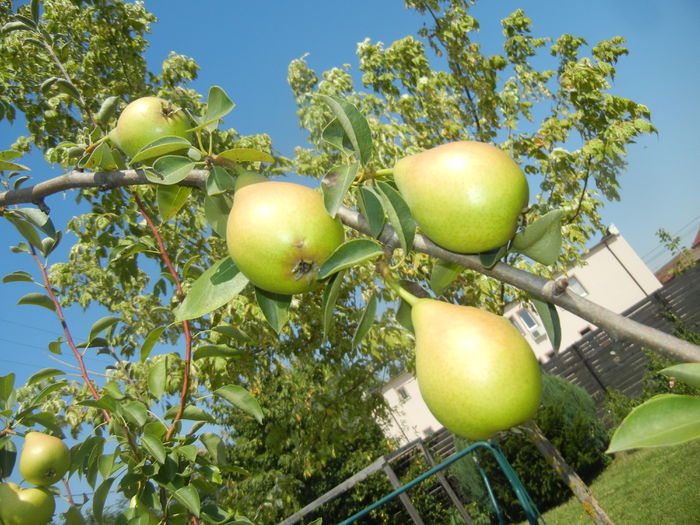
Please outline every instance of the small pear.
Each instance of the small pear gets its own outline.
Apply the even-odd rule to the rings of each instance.
[[[515,327],[505,318],[477,308],[457,305],[431,299],[419,299],[414,304],[411,313],[416,342],[416,375],[421,393],[428,407],[438,421],[455,434],[475,440],[489,439],[497,432],[525,422],[534,416],[541,399],[541,374],[538,362],[528,343]]]
[[[61,439],[41,432],[32,431],[26,434],[19,460],[19,471],[23,478],[31,484],[39,486],[49,486],[60,480],[70,468],[70,451]]]
[[[46,525],[51,519],[55,510],[55,502],[54,497],[46,488],[22,488],[13,482],[0,483],[0,522],[4,525]]]
[[[506,244],[515,234],[521,210],[527,206],[529,195],[527,179],[516,163],[503,151],[489,144],[472,141],[461,141],[442,145],[399,160],[393,169],[394,179],[399,190],[420,228],[432,241],[446,249],[460,253],[478,253],[498,248]]]
[[[307,292],[318,284],[316,278],[321,264],[344,241],[344,230],[339,218],[332,218],[326,211],[322,195],[308,187],[293,183],[277,181],[259,181],[254,178],[239,181],[227,224],[227,245],[230,256],[241,272],[256,286],[269,292],[285,295]]]

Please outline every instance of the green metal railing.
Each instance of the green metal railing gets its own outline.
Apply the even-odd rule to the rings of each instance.
[[[444,469],[478,448],[484,448],[492,454],[509,482],[526,516],[527,521],[532,525],[546,524],[533,501],[512,467],[498,447],[495,441],[490,442],[479,441],[456,453],[444,461],[425,472],[359,512],[342,521],[337,525],[348,525],[365,516],[377,508],[400,495],[436,473]],[[504,523],[503,517],[500,508],[491,488],[489,481],[484,472],[480,470],[483,479],[487,489],[490,499],[500,523]]]

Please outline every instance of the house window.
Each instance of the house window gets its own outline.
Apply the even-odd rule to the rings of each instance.
[[[527,335],[526,333],[518,322],[516,321],[514,316],[509,316],[508,318],[512,325],[516,327],[520,333],[524,336]]]
[[[405,401],[409,399],[409,395],[404,387],[398,387],[397,391],[400,401]]]
[[[518,311],[518,316],[528,331],[535,339],[539,339],[545,336],[547,334],[542,327],[537,321],[533,315],[526,309],[522,309]]]
[[[587,291],[582,285],[578,279],[574,276],[570,276],[568,279],[568,289],[582,297],[589,295]]]
[[[434,432],[433,428],[429,426],[422,430],[424,437],[425,437],[429,436],[434,433]]]

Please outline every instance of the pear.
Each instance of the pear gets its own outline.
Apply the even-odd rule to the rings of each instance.
[[[460,253],[478,253],[498,248],[506,244],[515,234],[521,210],[528,204],[529,192],[527,180],[517,164],[503,151],[489,144],[472,141],[461,141],[442,145],[399,160],[393,169],[395,183],[421,229],[433,242],[448,250]]]
[[[541,399],[541,374],[538,362],[529,344],[514,326],[505,318],[477,308],[457,305],[431,299],[419,299],[414,302],[411,314],[416,340],[416,375],[421,393],[428,407],[438,421],[455,434],[474,440],[491,438],[497,432],[525,422],[535,414]]]
[[[322,195],[308,187],[293,183],[277,181],[262,181],[253,177],[240,178],[228,219],[226,237],[229,254],[240,271],[257,287],[276,294],[289,295],[308,291],[318,284],[316,277],[321,264],[344,241],[344,230],[339,218],[332,218],[326,211]]]
[[[46,525],[51,519],[55,510],[55,501],[53,496],[46,488],[22,488],[13,482],[0,483],[0,523],[7,525]]]
[[[60,480],[70,468],[70,451],[61,439],[41,432],[32,431],[26,434],[24,443],[19,460],[19,471],[23,478],[31,484],[41,486],[49,486]]]

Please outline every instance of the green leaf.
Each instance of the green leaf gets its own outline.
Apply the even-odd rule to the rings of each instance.
[[[396,314],[396,320],[407,330],[412,333],[414,333],[411,314],[412,309],[410,304],[402,299],[401,298]]]
[[[381,197],[370,187],[364,186],[360,188],[358,200],[361,212],[366,219],[369,225],[372,237],[378,238],[382,231],[385,223],[385,211],[383,206]]]
[[[265,318],[276,333],[279,334],[287,322],[288,318],[291,301],[291,296],[272,293],[256,287],[255,292],[256,300]]]
[[[665,368],[658,373],[671,377],[672,377],[693,387],[700,389],[700,363],[684,363]]]
[[[381,245],[374,240],[366,239],[352,239],[342,244],[324,261],[319,270],[317,279],[324,279],[332,274],[350,267],[364,262],[383,254],[383,249]]]
[[[207,178],[206,185],[206,189],[207,195],[217,195],[228,191],[232,191],[235,187],[235,179],[227,170],[219,166],[214,166]]]
[[[106,499],[109,494],[110,488],[114,481],[114,478],[106,478],[99,486],[96,490],[93,496],[92,507],[93,516],[99,525],[105,523],[103,516],[103,512]]]
[[[21,157],[23,155],[20,151],[9,149],[11,150],[0,151],[0,160],[7,161],[5,160],[10,160]]]
[[[267,153],[251,148],[233,148],[235,149],[230,149],[218,154],[218,156],[236,162],[266,162],[270,163],[274,162],[274,158]]]
[[[45,368],[35,373],[28,379],[26,384],[28,386],[46,379],[60,375],[64,375],[63,371],[53,368]]]
[[[326,104],[333,113],[344,131],[348,141],[352,144],[352,148],[358,157],[362,165],[366,165],[373,153],[373,147],[370,127],[366,119],[355,106],[340,98],[327,95],[318,95],[321,100]]]
[[[14,391],[15,373],[11,373],[4,376],[0,376],[0,405],[6,401]]]
[[[700,438],[700,398],[686,395],[662,394],[653,397],[632,410],[615,431],[610,442],[607,453],[611,453],[636,448],[644,448],[675,445],[694,439]]]
[[[161,464],[164,464],[166,459],[167,453],[165,448],[163,444],[159,439],[152,435],[148,434],[144,434],[141,439],[141,442],[143,446],[151,456],[153,456],[156,461]]]
[[[354,149],[353,143],[349,139],[340,121],[336,118],[331,121],[323,130],[322,135],[323,140],[336,147],[338,150],[346,152],[352,152]]]
[[[149,170],[145,171],[147,178],[153,182],[159,184],[170,185],[179,183],[195,168],[195,162],[191,161],[188,157],[172,155],[166,155],[157,159],[153,164],[153,168],[157,174],[155,177],[149,175]]]
[[[430,287],[435,295],[440,296],[449,285],[464,271],[464,267],[460,265],[439,259],[433,266],[430,278]]]
[[[554,305],[536,298],[531,297],[530,300],[534,305],[540,318],[542,321],[549,339],[552,345],[554,352],[558,352],[561,342],[561,328],[558,313]]]
[[[19,30],[31,31],[35,30],[31,26],[27,24],[22,21],[12,21],[7,23],[3,26],[1,30],[2,34],[8,34],[11,32]]]
[[[243,357],[248,354],[240,349],[236,349],[226,345],[204,345],[196,349],[194,353],[194,359],[197,360],[210,357],[222,357],[230,359],[234,359]]]
[[[102,454],[98,460],[98,469],[100,474],[103,478],[107,478],[109,476],[114,472],[115,468],[115,454],[114,453],[110,454]]]
[[[34,23],[38,23],[39,22],[40,0],[31,0],[30,5],[31,16]]]
[[[244,388],[238,385],[228,385],[213,391],[214,395],[223,399],[236,406],[255,418],[261,424],[263,420],[263,412],[258,402],[254,396]]]
[[[7,214],[5,216],[8,221],[13,224],[19,233],[33,246],[38,249],[42,249],[41,237],[35,228],[28,222],[18,217]]]
[[[56,341],[49,342],[48,345],[49,351],[52,353],[59,355],[61,354],[61,344],[65,341],[63,337],[59,337]]]
[[[34,305],[41,306],[50,310],[55,311],[55,306],[53,301],[46,295],[39,293],[30,293],[23,296],[17,303],[18,305],[25,304],[30,304]]]
[[[480,263],[483,266],[488,269],[490,269],[498,263],[501,259],[508,251],[506,246],[501,246],[500,248],[486,252],[479,253]]]
[[[172,495],[196,517],[199,518],[200,514],[200,501],[198,491],[193,487],[188,485],[181,488],[174,492]]]
[[[416,228],[416,224],[411,214],[408,206],[399,192],[386,182],[381,181],[377,181],[377,187],[380,193],[383,205],[390,222],[397,234],[404,253],[408,253],[412,247]]]
[[[161,336],[166,327],[165,326],[161,327],[158,327],[151,330],[146,337],[141,347],[140,352],[140,361],[142,362],[148,358],[153,347]]]
[[[156,193],[157,203],[162,222],[166,222],[175,216],[184,205],[192,190],[190,187],[175,185],[167,186],[159,184],[156,188]]]
[[[2,283],[17,282],[33,282],[33,277],[28,272],[24,271],[15,271],[3,277]]]
[[[516,234],[510,246],[510,250],[518,252],[531,258],[536,261],[546,265],[554,264],[558,259],[561,249],[562,242],[561,225],[561,220],[564,213],[560,208],[549,212],[536,220],[521,231]]]
[[[101,125],[106,125],[110,119],[114,114],[117,107],[119,101],[119,97],[115,96],[110,96],[105,99],[102,104],[100,108],[94,117],[96,122]]]
[[[335,309],[335,305],[340,292],[341,285],[343,281],[344,272],[342,270],[341,272],[335,273],[328,281],[324,290],[322,302],[323,320],[323,328],[324,340],[328,340],[333,323],[333,314]]]
[[[54,84],[60,91],[75,99],[80,101],[81,97],[80,93],[77,89],[72,82],[62,78],[57,78]]]
[[[229,302],[247,286],[248,280],[238,269],[230,257],[226,257],[215,264],[207,270],[193,283],[182,304],[177,307],[174,312],[177,321],[189,320],[205,315]]]
[[[211,457],[214,464],[220,467],[224,467],[227,463],[226,451],[226,447],[222,439],[218,436],[210,432],[200,434],[200,440],[204,445]]]
[[[148,410],[145,404],[139,401],[128,401],[120,403],[119,407],[126,419],[134,424],[139,428],[143,427],[147,421],[148,417]]]
[[[149,371],[147,380],[149,392],[156,400],[160,400],[164,393],[167,377],[167,356],[154,361]]]
[[[112,316],[105,316],[95,322],[92,326],[89,333],[88,340],[91,341],[98,335],[104,331],[110,328],[122,320],[120,317]]]
[[[248,343],[252,341],[250,336],[246,333],[238,328],[232,325],[219,325],[212,328],[212,331],[225,335],[227,337],[232,338],[244,343]]]
[[[375,320],[377,307],[377,299],[375,295],[372,295],[369,300],[366,307],[363,312],[352,339],[352,346],[353,348],[359,345],[370,330]]]
[[[232,203],[232,199],[230,195],[226,194],[211,196],[205,196],[204,203],[205,218],[212,229],[218,236],[224,239],[226,238],[226,231],[228,218]]]
[[[31,171],[30,168],[21,164],[10,162],[4,160],[0,160],[0,171]]]
[[[37,208],[20,208],[13,211],[21,216],[28,221],[42,232],[49,237],[54,238],[57,236],[57,232],[49,216],[41,210]]]
[[[63,388],[69,383],[63,380],[55,383],[50,384],[39,392],[31,401],[30,406],[37,406],[42,400],[55,391],[57,391]]]
[[[107,170],[117,169],[119,165],[113,154],[112,149],[105,143],[100,143],[95,149],[91,151],[87,157],[84,157],[79,161],[78,166],[83,169],[100,170],[108,171]]]
[[[0,445],[0,480],[10,477],[14,468],[17,456],[17,449],[15,444],[10,440],[8,435],[8,439]]]
[[[356,176],[360,166],[358,162],[348,165],[335,167],[325,175],[321,183],[321,188],[323,195],[325,207],[330,216],[335,218],[338,210],[342,205],[346,194]]]
[[[197,421],[202,421],[212,423],[217,423],[216,419],[210,414],[198,407],[190,405],[184,407],[181,419]],[[174,419],[178,411],[179,406],[174,406],[169,408],[164,415],[164,419]]]
[[[147,161],[166,155],[182,151],[189,148],[191,145],[187,139],[177,136],[164,136],[146,145],[138,152],[134,156],[131,160],[131,164]]]

